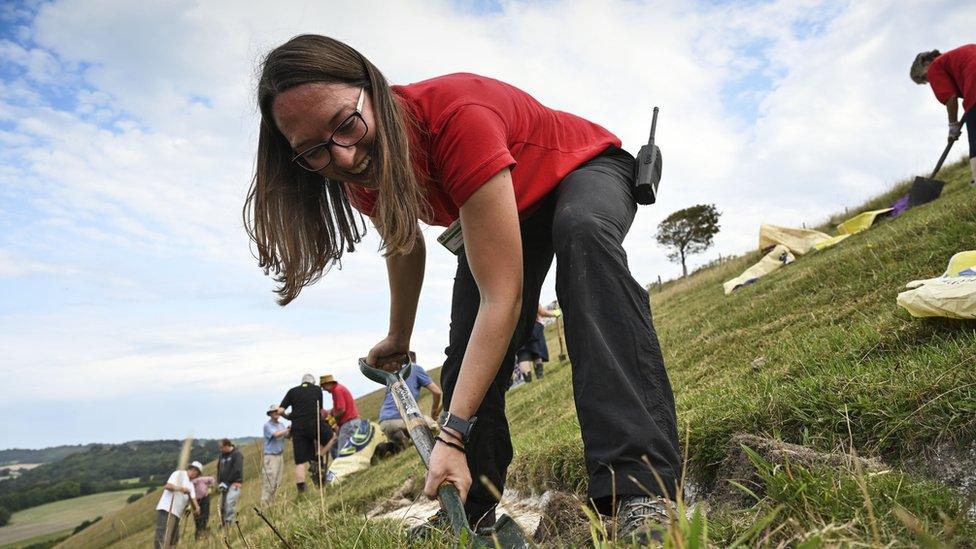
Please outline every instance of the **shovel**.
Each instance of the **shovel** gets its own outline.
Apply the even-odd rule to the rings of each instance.
[[[917,176],[914,181],[909,191],[909,198],[908,207],[911,208],[937,199],[940,195],[945,184],[943,181],[935,179],[956,140],[950,138],[937,164],[930,177],[926,178]]]
[[[501,515],[490,531],[490,535],[480,535],[471,530],[458,490],[453,484],[445,482],[438,488],[438,498],[442,507],[447,514],[459,547],[521,549],[529,547],[519,526],[508,515]],[[364,375],[371,380],[386,386],[390,391],[396,406],[425,467],[429,468],[429,461],[434,445],[434,437],[404,379],[409,376],[411,366],[408,362],[395,373],[372,367],[361,358],[359,362],[359,368]]]

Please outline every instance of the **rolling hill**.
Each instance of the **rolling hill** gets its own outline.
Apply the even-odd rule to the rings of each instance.
[[[739,274],[759,257],[753,253],[727,261],[655,289],[650,298],[676,397],[683,449],[687,456],[686,490],[708,527],[696,529],[685,523],[674,525],[670,534],[687,545],[691,537],[709,546],[803,546],[865,545],[899,547],[945,544],[970,547],[976,535],[965,485],[952,470],[974,466],[965,460],[976,436],[976,322],[914,319],[895,305],[895,297],[908,281],[940,275],[951,254],[976,247],[976,190],[969,186],[969,165],[959,162],[943,170],[948,183],[941,199],[853,236],[834,248],[811,254],[726,297],[720,283]],[[406,546],[403,530],[391,522],[367,522],[363,513],[392,493],[407,477],[423,475],[417,456],[406,451],[335,487],[299,498],[290,482],[268,514],[295,547]],[[507,401],[516,456],[509,470],[510,485],[524,492],[558,491],[583,494],[586,478],[570,380],[570,363],[552,363],[544,379],[511,393]],[[146,546],[151,539],[153,498],[143,498],[66,541],[64,547]],[[256,502],[259,447],[246,447],[247,483],[240,513],[242,531],[252,547],[278,547],[275,537],[249,509]],[[850,215],[888,202],[908,187],[904,181],[882,197],[851,210]],[[226,539],[217,534],[193,547],[222,547]],[[245,545],[236,532],[227,532],[226,542],[237,548]],[[550,329],[550,350],[558,346]]]

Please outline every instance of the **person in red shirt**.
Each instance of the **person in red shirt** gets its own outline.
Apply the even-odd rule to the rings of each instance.
[[[279,304],[287,304],[359,244],[366,227],[354,209],[369,216],[381,237],[391,293],[389,333],[367,353],[366,362],[379,367],[398,360],[409,351],[427,257],[419,222],[460,229],[461,246],[449,246],[457,256],[448,348],[441,375],[446,410],[441,417],[442,433],[432,453],[424,492],[432,498],[443,481],[456,484],[473,527],[491,524],[513,455],[503,393],[514,364],[515,352],[530,336],[543,283],[555,256],[557,297],[562,306],[591,499],[601,513],[618,513],[620,536],[647,539],[671,507],[681,475],[674,398],[653,324],[647,291],[631,275],[622,243],[637,212],[634,191],[635,161],[612,132],[583,118],[544,106],[525,91],[491,78],[467,73],[450,74],[412,84],[392,86],[372,63],[346,44],[318,35],[301,35],[272,50],[263,61],[257,96],[261,117],[255,174],[244,207],[245,224],[258,252],[259,265],[278,280]]]
[[[359,418],[358,412],[355,401],[348,389],[336,381],[332,375],[322,375],[320,379],[320,387],[332,395],[333,407],[325,413],[334,418],[338,427],[337,443],[331,449],[333,458],[338,456],[338,452],[344,447],[355,431],[358,422],[352,421]]]
[[[976,44],[968,44],[944,53],[935,50],[919,53],[914,60],[910,72],[911,79],[919,84],[929,83],[937,100],[946,106],[949,126],[949,140],[954,140],[960,137],[963,124],[965,124],[967,132],[971,170],[976,182]],[[960,120],[959,111],[959,99],[962,100],[964,114]]]

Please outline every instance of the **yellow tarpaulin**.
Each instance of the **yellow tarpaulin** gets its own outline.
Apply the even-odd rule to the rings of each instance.
[[[870,228],[875,222],[879,216],[891,212],[893,208],[882,209],[864,212],[853,217],[840,224],[837,228],[839,235],[852,235]]]
[[[774,271],[785,265],[794,262],[795,258],[788,248],[781,244],[775,246],[773,250],[764,256],[761,260],[745,271],[739,276],[724,283],[723,287],[726,295],[732,293],[735,289],[753,282],[757,279]]]
[[[791,228],[764,224],[760,226],[759,249],[764,250],[779,245],[786,246],[794,255],[802,255],[814,249],[818,244],[832,239],[829,235],[814,230]]]
[[[815,250],[819,251],[827,248],[837,244],[852,235],[848,234],[842,234],[837,236],[828,238],[828,239],[820,242],[814,246]]]
[[[976,319],[976,251],[965,251],[956,254],[950,260],[947,270],[942,276],[929,279],[912,281],[905,286],[910,289],[897,295],[897,304],[906,309],[913,317],[944,317],[962,319]]]
[[[328,477],[330,483],[337,483],[354,473],[369,468],[376,447],[383,438],[379,426],[370,420],[368,434],[364,433],[365,429],[357,429],[357,435],[353,435],[353,439],[347,446],[340,450],[340,455],[332,463],[329,468]]]

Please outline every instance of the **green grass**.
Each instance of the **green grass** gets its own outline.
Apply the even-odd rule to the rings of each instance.
[[[69,528],[59,531],[41,535],[25,539],[3,546],[3,549],[21,549],[29,547],[51,546],[52,547],[72,534],[74,528]]]
[[[976,529],[966,518],[967,504],[946,488],[926,480],[895,472],[862,473],[853,468],[803,467],[789,462],[777,467],[753,453],[752,458],[764,482],[765,496],[758,499],[755,507],[728,511],[712,521],[713,539],[723,545],[730,544],[756,522],[756,515],[773,515],[778,528],[759,531],[745,539],[751,545],[817,543],[833,545],[855,540],[883,545],[914,546],[926,539],[951,539],[958,542],[975,539]],[[898,513],[903,513],[918,522],[916,533],[908,521],[898,518]]]
[[[676,397],[683,449],[688,455],[687,479],[707,488],[718,476],[734,433],[750,433],[808,446],[822,452],[851,451],[881,459],[892,468],[883,474],[861,474],[852,469],[757,463],[765,487],[749,508],[708,508],[697,522],[680,525],[671,532],[686,548],[691,537],[713,546],[817,546],[858,545],[918,546],[930,538],[961,546],[976,538],[973,524],[964,519],[965,502],[937,482],[901,471],[902,461],[936,444],[971,441],[976,431],[976,322],[914,319],[895,305],[895,297],[907,281],[941,274],[951,254],[976,247],[976,192],[968,187],[969,164],[955,163],[941,174],[948,184],[941,198],[851,237],[834,248],[811,254],[726,297],[720,283],[739,274],[760,257],[754,252],[665,284],[651,295],[654,317]],[[586,481],[578,423],[573,403],[569,362],[553,362],[544,379],[509,394],[508,407],[516,456],[509,470],[509,485],[525,490],[559,489],[583,494]],[[296,547],[403,546],[403,532],[389,523],[365,525],[362,514],[394,491],[406,477],[424,472],[414,452],[404,452],[335,487],[296,502],[290,481],[286,482],[286,497],[269,512]],[[144,546],[150,539],[151,510],[157,495],[131,505],[68,541],[67,547],[100,547],[120,540],[123,546]],[[275,546],[269,530],[248,510],[258,496],[257,482],[247,481],[240,523],[253,546]],[[888,204],[907,183],[849,213]],[[258,449],[246,448],[247,479],[256,478]],[[363,413],[377,409],[378,394],[361,398]],[[552,326],[546,331],[552,356],[557,359],[559,345]],[[223,547],[217,537],[197,546]]]
[[[134,493],[142,493],[144,489],[135,489],[101,493],[54,502],[16,512],[12,515],[10,523],[0,529],[0,547],[5,547],[16,542],[30,539],[34,542],[55,533],[63,533],[66,529],[69,534],[72,529],[84,521],[93,519],[99,516],[108,516],[124,507],[128,496]]]

